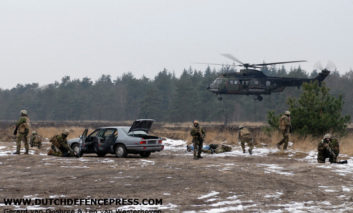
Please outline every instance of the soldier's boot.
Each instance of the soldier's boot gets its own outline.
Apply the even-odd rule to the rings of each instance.
[[[248,151],[251,156],[252,154],[252,149],[249,149]]]
[[[12,154],[21,154],[19,153],[21,152],[17,151]]]
[[[287,150],[288,144],[288,139],[286,139],[283,146],[283,150]]]

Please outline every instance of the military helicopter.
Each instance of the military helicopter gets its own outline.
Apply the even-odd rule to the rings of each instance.
[[[212,82],[207,89],[214,93],[218,95],[218,100],[222,101],[222,94],[247,95],[255,95],[255,100],[262,101],[263,99],[262,95],[268,95],[272,93],[282,92],[286,87],[299,87],[305,82],[317,81],[321,82],[328,76],[330,72],[326,69],[322,70],[317,77],[309,79],[305,78],[297,78],[277,77],[267,76],[261,71],[257,69],[265,66],[272,65],[292,63],[305,62],[305,60],[293,61],[288,61],[268,63],[253,64],[245,63],[239,60],[235,57],[230,54],[221,54],[229,59],[233,60],[233,64],[230,66],[236,66],[245,67],[238,72],[231,72],[223,73]],[[215,65],[222,65],[220,64],[212,64]]]

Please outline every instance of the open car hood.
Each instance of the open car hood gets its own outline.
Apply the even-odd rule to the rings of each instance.
[[[147,134],[150,129],[154,121],[153,119],[137,119],[139,120],[135,120],[131,127],[130,126],[129,132],[136,131],[145,131]]]

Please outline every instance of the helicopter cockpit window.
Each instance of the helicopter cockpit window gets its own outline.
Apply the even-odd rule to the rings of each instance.
[[[258,80],[254,80],[254,84],[257,85],[259,84],[259,81]]]
[[[233,82],[234,85],[238,84],[238,82],[239,81],[235,80]]]
[[[233,80],[230,80],[229,83],[232,84],[233,84]]]
[[[271,84],[271,82],[270,81],[266,81],[266,86],[270,86]]]

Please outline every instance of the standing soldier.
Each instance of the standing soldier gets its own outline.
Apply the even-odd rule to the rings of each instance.
[[[36,131],[32,131],[32,134],[30,140],[30,146],[32,147],[37,146],[39,150],[41,148],[42,144],[42,140],[40,136],[38,135]]]
[[[318,159],[317,157],[318,163],[325,163],[326,158],[329,158],[329,162],[332,163],[337,163],[337,158],[339,154],[339,144],[337,139],[333,138],[332,138],[331,134],[325,134],[324,138],[319,142],[318,147]]]
[[[203,141],[205,137],[205,132],[199,125],[199,123],[196,119],[193,123],[194,127],[192,128],[191,132],[190,132],[193,139],[192,140],[194,148],[194,159],[196,160],[200,158],[202,158],[201,155],[203,145]]]
[[[28,154],[29,148],[27,137],[29,132],[30,124],[30,120],[27,113],[27,110],[21,110],[20,113],[21,115],[19,119],[16,124],[16,129],[15,127],[14,135],[17,135],[16,141],[17,149],[16,147],[16,152],[13,153],[15,154],[20,154],[21,145],[21,141],[23,141],[25,146],[25,154]]]
[[[247,130],[249,129],[243,126],[245,125],[240,125],[239,128],[238,140],[240,141],[243,153],[247,152],[246,151],[245,148],[245,144],[246,142],[249,148],[248,151],[251,156],[254,144],[253,146],[253,139],[249,130]]]
[[[74,156],[74,152],[73,151],[69,146],[67,142],[67,137],[69,134],[69,130],[65,129],[60,135],[56,135],[51,138],[50,141],[52,143],[51,148],[48,153],[48,155],[51,155],[63,157],[72,157]]]
[[[277,148],[280,149],[282,148],[280,147],[283,143],[283,150],[286,150],[288,145],[289,137],[289,135],[291,131],[291,124],[290,115],[290,111],[285,111],[284,115],[282,115],[279,121],[279,128],[283,136],[282,140],[281,141],[277,143]]]

